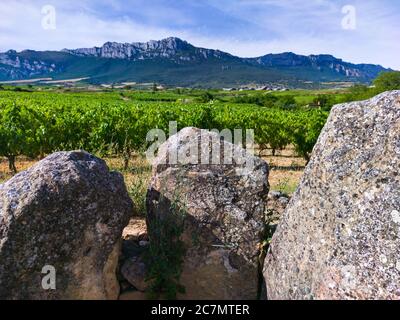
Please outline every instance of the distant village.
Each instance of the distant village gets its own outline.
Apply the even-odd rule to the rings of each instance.
[[[84,85],[86,81],[91,79],[87,77],[85,78],[80,78],[59,80],[55,80],[51,78],[44,78],[20,80],[8,81],[0,82],[0,84],[17,85],[51,85],[57,87],[71,88],[76,87],[80,85]],[[104,89],[139,89],[137,88],[145,89],[149,88],[155,90],[161,91],[167,89],[168,87],[164,85],[156,83],[148,83],[126,82],[121,83],[103,84],[94,85],[86,83],[89,90]],[[272,84],[266,85],[252,84],[250,85],[242,85],[237,87],[233,87],[223,88],[223,91],[289,91],[288,88],[281,84]],[[182,87],[174,87],[177,88],[184,88]]]
[[[257,91],[289,91],[289,89],[285,87],[278,85],[268,85],[264,86],[244,86],[228,88],[223,88],[223,91],[246,91],[250,90]]]

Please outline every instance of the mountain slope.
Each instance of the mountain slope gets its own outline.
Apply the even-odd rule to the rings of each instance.
[[[156,82],[169,85],[215,87],[231,86],[252,83],[263,83],[278,82],[295,83],[299,81],[346,81],[369,82],[381,72],[387,70],[381,66],[364,64],[358,65],[348,63],[329,55],[319,55],[303,56],[292,53],[270,54],[256,58],[242,58],[217,50],[198,48],[178,38],[169,38],[159,41],[150,41],[146,43],[123,43],[107,42],[101,47],[38,52],[29,50],[18,53],[11,50],[5,53],[0,53],[0,81],[50,77],[56,79],[81,78],[88,77],[91,83],[110,83],[127,81],[146,82]]]

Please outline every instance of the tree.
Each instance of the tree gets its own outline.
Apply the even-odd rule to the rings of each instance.
[[[198,101],[203,103],[207,103],[213,100],[214,100],[214,95],[207,91],[205,92],[204,92],[199,96]]]
[[[290,95],[284,95],[279,97],[277,102],[276,103],[277,106],[282,109],[290,109],[298,107],[294,97]]]
[[[348,89],[348,93],[344,96],[343,96],[339,102],[348,102],[364,100],[368,99],[376,95],[376,90],[367,86],[368,85],[360,84],[355,84]]]
[[[279,99],[275,96],[270,94],[266,94],[268,95],[264,95],[262,99],[262,104],[263,106],[268,108],[272,108],[274,107],[276,102]]]
[[[386,72],[382,73],[374,80],[374,84],[377,90],[377,91],[382,92],[392,90],[400,90],[400,72],[396,71],[392,71],[394,72]]]

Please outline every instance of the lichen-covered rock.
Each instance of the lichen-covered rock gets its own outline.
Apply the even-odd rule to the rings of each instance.
[[[256,299],[258,291],[260,246],[265,225],[265,204],[268,192],[268,165],[262,159],[252,156],[240,147],[220,140],[219,134],[194,128],[186,128],[170,138],[160,148],[158,156],[153,165],[153,176],[147,198],[149,235],[151,243],[160,243],[167,232],[164,224],[157,221],[166,221],[178,206],[185,217],[183,232],[180,236],[186,250],[184,257],[183,270],[180,280],[186,291],[181,299]],[[187,154],[195,161],[171,163],[170,158],[174,154]],[[232,150],[243,157],[234,157],[231,164],[225,161],[226,150]],[[201,155],[210,159],[217,153],[219,161],[198,164]]]
[[[313,152],[312,157],[299,187],[286,210],[275,234],[265,262],[264,273],[269,299],[400,299],[400,120],[400,90],[384,93],[370,100],[339,105],[335,106]]]
[[[118,299],[119,289],[116,277],[116,270],[120,248],[120,241],[123,229],[128,223],[133,213],[133,205],[128,195],[121,174],[109,171],[104,161],[84,152],[61,152],[53,154],[38,163],[30,169],[17,175],[0,187],[0,299]],[[42,280],[50,274],[45,270],[52,270],[45,266],[54,266],[56,290],[42,288]]]
[[[277,224],[277,223],[285,210],[290,200],[289,196],[281,192],[277,191],[272,191],[268,193],[267,215],[266,213],[267,224]]]
[[[146,265],[141,256],[137,255],[138,256],[133,256],[126,260],[123,264],[121,268],[121,273],[124,278],[132,285],[138,290],[143,292],[147,289],[147,285],[145,281],[146,275]]]

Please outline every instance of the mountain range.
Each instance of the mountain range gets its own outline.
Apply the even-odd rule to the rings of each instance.
[[[125,43],[107,42],[101,47],[74,49],[65,49],[61,51],[39,51],[27,50],[19,52],[12,50],[0,54],[0,81],[9,81],[42,78],[50,78],[57,80],[80,78],[88,78],[84,81],[95,84],[130,82],[153,82],[172,86],[215,87],[233,86],[254,83],[262,84],[273,83],[283,83],[295,85],[304,82],[324,82],[343,81],[369,83],[381,72],[390,70],[379,65],[365,64],[353,64],[334,57],[330,55],[315,55],[305,56],[292,53],[270,54],[254,58],[241,58],[222,51],[195,47],[189,43],[178,38],[172,37],[158,41],[151,41],[144,43]]]

